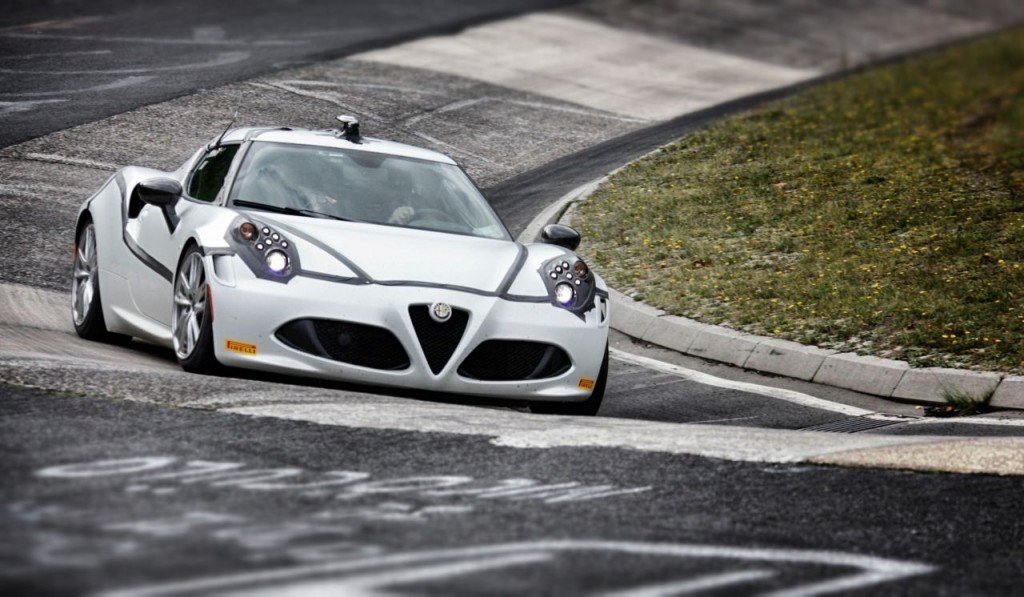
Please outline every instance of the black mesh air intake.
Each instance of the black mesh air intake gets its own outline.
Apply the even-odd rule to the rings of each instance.
[[[461,339],[469,320],[469,315],[467,311],[453,308],[449,319],[444,322],[435,322],[429,314],[429,305],[414,305],[409,307],[409,313],[420,344],[432,372],[436,375],[442,371],[456,349]]]
[[[387,329],[361,324],[341,321],[320,319],[299,319],[288,323],[278,329],[275,335],[288,346],[309,353],[341,362],[375,369],[392,370],[401,370],[410,367],[409,357],[398,339]]]
[[[559,347],[549,344],[536,342],[512,340],[489,340],[482,343],[467,357],[458,370],[460,376],[483,381],[510,381],[544,379],[556,377],[566,372],[571,367],[571,362],[565,351]]]

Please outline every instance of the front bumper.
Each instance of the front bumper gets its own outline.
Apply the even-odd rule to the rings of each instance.
[[[516,302],[453,290],[407,286],[353,285],[297,276],[285,284],[256,278],[238,257],[207,257],[214,317],[213,326],[215,353],[219,362],[229,366],[351,382],[470,395],[536,400],[581,401],[589,396],[601,367],[608,336],[608,315],[602,321],[600,304],[586,314],[584,319],[551,304]],[[401,371],[379,370],[335,361],[289,347],[274,334],[285,323],[304,318],[333,319],[386,328],[395,335],[409,356],[411,366]],[[488,339],[522,340],[551,343],[564,349],[573,363],[566,372],[554,378],[517,381],[479,381],[460,376],[456,370],[478,345]],[[444,368],[435,376],[428,365],[409,314],[409,305],[443,302],[469,312],[469,320],[458,346]]]

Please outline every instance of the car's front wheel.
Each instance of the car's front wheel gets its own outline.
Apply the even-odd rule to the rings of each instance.
[[[530,409],[533,413],[542,414],[552,414],[582,416],[595,416],[598,412],[602,403],[607,383],[609,352],[606,345],[602,365],[591,395],[585,400],[581,402],[530,402]]]
[[[185,253],[180,262],[175,276],[173,288],[172,334],[174,351],[180,365],[187,371],[195,373],[211,373],[219,367],[214,353],[212,321],[208,283],[201,250],[194,246]]]

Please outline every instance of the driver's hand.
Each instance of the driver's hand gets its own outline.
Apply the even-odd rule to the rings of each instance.
[[[413,207],[409,206],[401,206],[396,208],[388,219],[386,223],[403,225],[408,223],[413,218],[415,211]]]

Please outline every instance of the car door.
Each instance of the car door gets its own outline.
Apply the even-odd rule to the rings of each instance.
[[[140,258],[146,271],[130,280],[133,298],[140,311],[148,317],[170,327],[172,308],[172,284],[180,251],[192,231],[180,225],[185,213],[190,210],[207,208],[218,199],[239,148],[239,144],[228,144],[208,150],[196,163],[185,179],[182,197],[172,206],[165,209],[153,205],[143,204],[135,217],[129,217],[126,231],[143,254]]]

